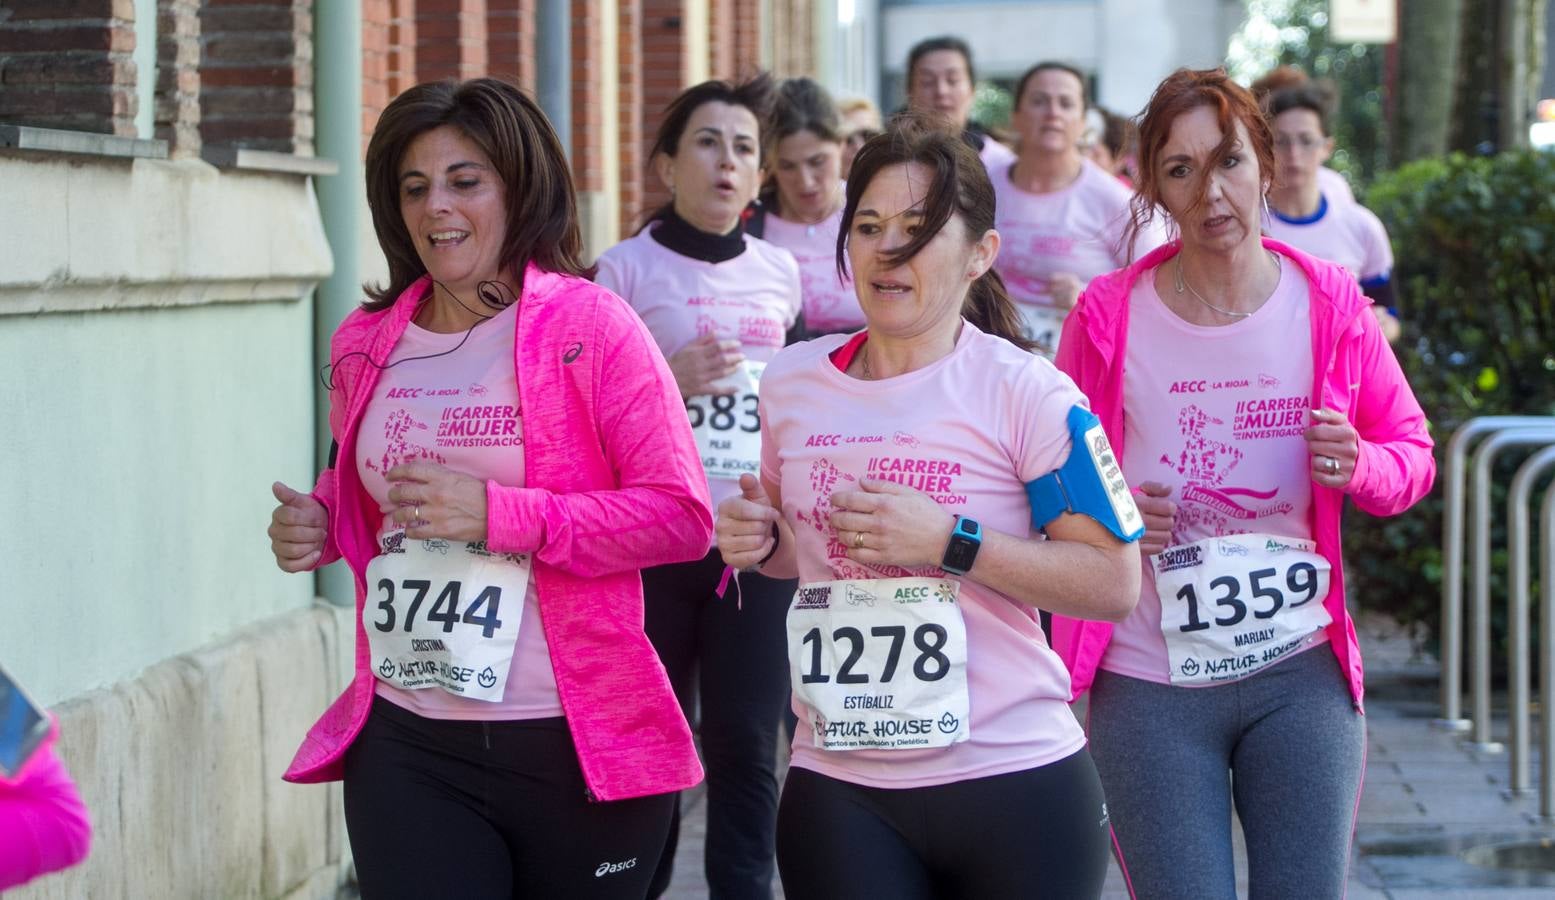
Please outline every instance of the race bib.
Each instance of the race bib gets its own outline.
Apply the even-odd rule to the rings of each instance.
[[[1161,626],[1168,650],[1171,682],[1177,685],[1204,685],[1241,679],[1259,671],[1291,653],[1315,643],[1332,620],[1322,602],[1329,592],[1331,567],[1312,541],[1265,534],[1247,534],[1207,538],[1193,543],[1169,547],[1151,559],[1162,609]]]
[[[496,554],[485,549],[484,541],[472,543],[410,539],[398,530],[383,537],[383,552],[368,564],[366,581],[368,592],[362,621],[369,640],[373,671],[378,679],[409,691],[437,687],[456,695],[494,703],[503,699],[531,575],[529,554]]]
[[[1027,337],[1038,345],[1038,352],[1050,359],[1055,355],[1061,334],[1063,324],[1068,312],[1051,306],[1027,303],[1017,303]]]
[[[766,363],[746,360],[738,371],[719,383],[735,386],[735,393],[719,395],[697,395],[685,399],[685,406],[707,478],[737,480],[742,473],[756,474],[759,469],[761,445],[757,387]]]
[[[969,739],[969,704],[966,671],[966,634],[955,581],[931,578],[890,578],[812,583],[800,587],[788,613],[787,627],[791,681],[794,694],[808,709],[815,747],[830,751],[916,749],[947,746]]]

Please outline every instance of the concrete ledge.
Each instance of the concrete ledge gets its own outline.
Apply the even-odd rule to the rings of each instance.
[[[339,174],[339,164],[331,159],[241,148],[219,147],[209,147],[202,150],[201,157],[212,165],[226,169],[238,169],[304,176],[325,176]]]
[[[181,306],[204,303],[301,299],[334,268],[311,181],[298,171],[277,172],[275,167],[220,169],[202,160],[110,159],[0,153],[0,183],[7,184],[9,216],[0,220],[0,246],[12,250],[0,275],[0,315]],[[309,160],[309,166],[332,165],[329,161]]]
[[[60,751],[93,815],[93,854],[83,865],[5,894],[6,900],[63,900],[85,897],[335,898],[348,863],[339,786],[300,786],[283,783],[280,777],[307,728],[344,686],[341,641],[352,641],[353,610],[322,604],[257,623],[221,643],[153,666],[132,680],[73,699],[55,709],[61,721]]]
[[[122,158],[166,159],[169,155],[168,142],[164,140],[131,138],[105,134],[15,125],[0,125],[0,148],[47,153],[57,153]]]

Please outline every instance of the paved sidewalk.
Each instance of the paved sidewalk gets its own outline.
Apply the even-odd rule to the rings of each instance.
[[[1486,868],[1463,860],[1463,851],[1484,845],[1539,840],[1555,841],[1555,827],[1539,822],[1537,794],[1507,798],[1508,762],[1505,754],[1482,756],[1464,748],[1457,737],[1436,729],[1431,722],[1438,713],[1438,666],[1430,657],[1416,654],[1404,630],[1391,621],[1367,619],[1358,624],[1368,671],[1368,758],[1348,893],[1349,900],[1410,900],[1452,897],[1456,900],[1549,900],[1555,896],[1555,872]],[[683,829],[672,887],[666,896],[672,900],[697,900],[708,896],[701,874],[706,799],[699,788],[685,795]],[[1104,896],[1109,900],[1127,900],[1115,866]],[[1245,868],[1238,836],[1239,894],[1246,896]],[[1505,739],[1504,708],[1494,730],[1497,740]],[[1540,765],[1535,757],[1533,768],[1536,788]]]

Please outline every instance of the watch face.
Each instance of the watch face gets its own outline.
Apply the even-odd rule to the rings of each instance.
[[[959,535],[955,535],[950,542],[945,554],[942,567],[948,571],[963,573],[969,570],[975,560],[980,544]]]

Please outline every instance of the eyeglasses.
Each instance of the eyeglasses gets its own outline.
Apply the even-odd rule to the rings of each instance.
[[[1310,151],[1322,145],[1323,140],[1304,134],[1294,139],[1284,136],[1277,136],[1274,140],[1274,145],[1277,149],[1284,150],[1295,148],[1304,151]]]

